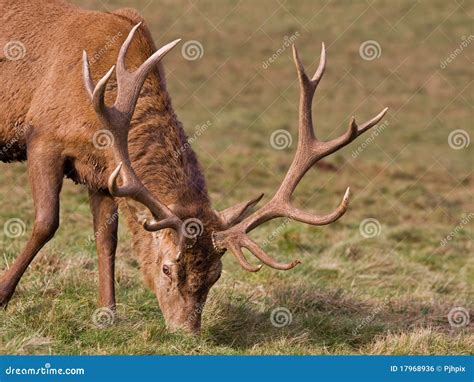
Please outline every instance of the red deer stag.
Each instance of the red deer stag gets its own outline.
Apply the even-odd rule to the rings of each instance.
[[[312,78],[307,77],[295,47],[294,55],[301,91],[299,111],[299,137],[295,157],[278,191],[262,208],[251,214],[249,210],[259,202],[263,195],[220,212],[212,209],[202,171],[194,153],[188,146],[184,131],[173,110],[160,60],[179,40],[173,42],[156,51],[150,32],[136,10],[124,9],[111,13],[86,11],[58,0],[0,0],[2,12],[0,27],[1,45],[6,48],[0,58],[1,81],[0,94],[0,160],[6,162],[26,160],[34,204],[35,220],[31,235],[23,251],[0,279],[0,305],[6,307],[20,279],[37,253],[54,236],[59,224],[59,196],[64,176],[86,186],[89,191],[98,256],[100,305],[114,309],[115,305],[114,274],[114,259],[117,242],[117,217],[117,208],[123,214],[133,237],[133,246],[146,282],[154,290],[168,327],[198,332],[201,324],[201,314],[208,292],[220,277],[222,256],[227,249],[233,253],[243,268],[252,272],[260,270],[245,259],[242,249],[246,249],[268,266],[282,270],[292,269],[299,262],[281,263],[268,256],[248,235],[251,230],[271,219],[286,217],[312,225],[324,225],[335,221],[345,213],[349,198],[349,188],[335,212],[318,217],[290,205],[291,195],[304,175],[317,161],[343,147],[379,122],[387,109],[359,127],[352,118],[347,132],[339,138],[324,143],[314,136],[311,113],[313,95],[324,72],[326,60],[324,44],[318,69]],[[112,145],[107,150],[94,144],[94,137],[101,132],[107,133]],[[19,43],[23,57],[11,57],[11,42]],[[115,43],[103,48],[107,36],[119,36]],[[101,51],[100,58],[89,63],[88,56]],[[189,221],[203,223],[197,229]]]

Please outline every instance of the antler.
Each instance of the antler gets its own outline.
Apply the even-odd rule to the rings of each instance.
[[[353,116],[345,134],[328,142],[319,141],[315,136],[313,127],[311,107],[314,94],[324,73],[326,62],[326,56],[325,47],[323,42],[318,69],[311,80],[306,74],[295,46],[293,46],[293,54],[301,89],[300,93],[298,143],[296,153],[292,163],[280,187],[269,202],[236,225],[228,229],[213,234],[213,242],[217,250],[222,251],[228,248],[234,254],[243,268],[252,272],[258,271],[262,265],[256,267],[247,262],[241,248],[246,248],[265,264],[273,268],[284,270],[291,269],[301,262],[297,260],[289,263],[281,263],[268,256],[247,234],[256,227],[270,220],[281,217],[285,217],[312,225],[324,225],[332,223],[341,217],[347,210],[351,190],[347,189],[339,206],[331,213],[321,216],[315,215],[299,209],[291,205],[291,197],[298,184],[308,170],[320,159],[338,150],[375,125],[382,119],[388,109],[386,108],[376,116],[362,125],[358,127]]]
[[[119,53],[116,67],[117,89],[117,95],[114,105],[110,107],[105,104],[104,97],[107,84],[115,68],[114,66],[103,76],[95,86],[91,74],[87,53],[83,51],[83,75],[86,89],[91,99],[94,108],[101,122],[114,136],[112,148],[115,160],[118,165],[109,177],[108,186],[110,193],[117,197],[129,197],[146,206],[151,212],[156,221],[151,223],[144,222],[144,227],[149,231],[155,231],[167,228],[171,228],[177,231],[179,244],[183,245],[182,221],[165,205],[153,196],[136,175],[131,165],[128,150],[128,134],[131,121],[141,89],[148,75],[156,65],[181,39],[176,40],[162,47],[150,57],[135,72],[130,72],[126,69],[125,60],[127,52],[135,33],[142,23],[138,23],[131,31],[122,46]],[[121,187],[116,183],[120,174],[123,181]]]

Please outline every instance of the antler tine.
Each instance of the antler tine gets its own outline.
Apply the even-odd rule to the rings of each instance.
[[[322,42],[320,61],[317,70],[314,75],[312,79],[313,82],[319,83],[324,73],[326,65],[326,51],[324,42]]]
[[[388,110],[388,107],[386,107],[377,115],[365,123],[360,127],[356,124],[355,117],[352,117],[350,121],[348,130],[344,134],[339,137],[327,142],[325,142],[321,145],[320,150],[321,151],[319,159],[332,153],[347,145],[359,136],[377,124],[384,117]]]
[[[301,90],[300,93],[299,128],[299,139],[298,144],[300,145],[315,139],[312,117],[312,101],[318,85],[324,73],[326,65],[326,52],[324,43],[322,43],[319,65],[315,73],[310,80],[305,72],[305,68],[300,59],[298,51],[295,45],[293,45],[293,56],[298,75]]]
[[[125,61],[127,52],[130,45],[136,32],[140,26],[141,26],[142,22],[139,22],[139,23],[135,25],[129,33],[129,34],[124,42],[121,47],[117,60],[117,71],[119,75],[127,74],[128,72],[126,69]]]
[[[112,114],[112,109],[118,113],[121,119],[129,122],[132,117],[140,91],[147,76],[156,64],[172,49],[182,40],[180,39],[175,40],[167,44],[158,50],[143,63],[136,71],[132,72],[127,71],[125,63],[127,52],[136,32],[142,24],[141,22],[133,27],[120,49],[116,65],[117,75],[117,95],[113,108],[107,108],[104,103],[104,97],[106,85],[114,70],[114,65],[95,86],[91,74],[87,53],[83,51],[83,76],[86,89],[93,102],[94,108],[102,119],[104,114]]]
[[[108,183],[108,187],[109,191],[113,196],[118,197],[124,197],[139,193],[138,192],[141,185],[135,181],[136,177],[127,176],[127,174],[124,170],[124,174],[122,176],[124,180],[124,184],[122,186],[118,186],[117,181],[123,167],[123,163],[121,161],[119,164],[109,177]]]
[[[133,74],[137,77],[146,76],[153,67],[172,49],[181,41],[181,39],[177,39],[173,41],[162,47],[158,50],[151,56],[133,73],[128,72],[125,62],[128,49],[138,28],[142,25],[142,21],[132,28],[127,38],[123,44],[120,50],[117,62],[117,71],[120,75],[125,74]]]
[[[290,205],[287,206],[287,216],[292,219],[306,224],[319,226],[324,225],[334,222],[344,215],[347,210],[349,204],[350,194],[350,187],[348,187],[338,207],[332,212],[326,215],[320,216],[309,213],[294,207]]]
[[[85,86],[88,93],[91,99],[94,109],[98,113],[102,116],[108,112],[107,108],[105,105],[104,95],[105,95],[106,86],[116,66],[112,66],[110,70],[100,79],[95,87],[92,78],[87,53],[83,50],[83,74]]]
[[[162,47],[146,60],[140,67],[137,71],[137,77],[146,77],[153,67],[170,51],[181,41],[181,39],[177,39]]]
[[[116,197],[129,197],[146,206],[150,211],[155,221],[149,223],[146,219],[142,222],[143,227],[150,232],[155,232],[166,228],[170,228],[176,230],[178,241],[178,245],[181,253],[185,244],[185,239],[182,227],[182,221],[165,205],[155,198],[136,176],[134,173],[130,174],[131,168],[128,172],[121,162],[109,177],[108,183],[108,187],[111,194]],[[118,176],[122,173],[124,180],[124,186],[118,186],[117,183]]]
[[[129,197],[147,206],[155,219],[161,219],[161,221],[149,223],[145,220],[143,224],[146,230],[151,231],[157,231],[166,228],[175,228],[177,231],[181,226],[181,220],[174,215],[167,207],[153,197],[146,187],[142,184],[135,174],[131,174],[127,173],[120,163],[110,176],[108,182],[108,187],[111,194],[116,197]],[[125,179],[124,186],[118,186],[117,181],[118,177],[122,170]]]
[[[246,260],[241,248],[238,244],[230,243],[228,248],[231,252],[237,259],[238,260],[240,265],[246,270],[250,272],[258,272],[262,267],[262,265],[254,266],[252,265]]]
[[[142,86],[147,76],[159,61],[182,40],[177,39],[167,44],[159,49],[151,56],[137,69],[133,72],[129,72],[126,68],[126,56],[130,45],[136,32],[142,24],[141,22],[132,28],[127,38],[121,47],[117,61],[117,70],[118,92],[115,104],[115,108],[123,113],[129,119],[131,119]]]
[[[260,260],[265,264],[275,269],[282,270],[288,270],[293,268],[297,265],[300,264],[300,260],[295,260],[289,263],[281,263],[273,259],[269,256],[251,239],[246,235],[242,236],[241,247],[246,248],[250,251]]]
[[[84,49],[83,54],[83,74],[84,84],[87,92],[90,98],[92,99],[93,93],[95,88],[90,69],[90,67],[87,53]]]
[[[100,113],[107,114],[107,108],[105,105],[105,100],[104,98],[105,94],[106,86],[116,66],[112,66],[111,68],[97,84],[93,93],[92,100],[93,105],[95,110]]]
[[[296,152],[292,163],[279,188],[270,201],[258,210],[232,227],[213,234],[215,248],[221,251],[227,249],[231,250],[245,269],[254,271],[255,267],[249,264],[245,259],[242,252],[242,248],[246,248],[261,261],[272,268],[283,270],[291,269],[301,262],[297,260],[289,263],[281,263],[268,256],[247,234],[252,230],[262,224],[275,218],[284,217],[312,225],[326,225],[338,220],[347,211],[350,195],[350,188],[347,189],[342,200],[337,208],[331,213],[320,216],[309,213],[294,207],[291,203],[291,196],[302,178],[306,173],[318,160],[344,146],[375,125],[382,119],[388,109],[385,109],[375,117],[358,127],[354,118],[352,118],[347,132],[340,137],[328,142],[321,142],[315,138],[312,121],[312,100],[317,87],[325,71],[326,59],[325,47],[323,42],[318,69],[310,80],[306,74],[304,67],[299,57],[297,49],[293,45],[293,54],[301,89],[300,95],[298,141]]]
[[[362,134],[363,133],[369,129],[374,126],[384,117],[388,110],[388,107],[385,107],[380,113],[370,120],[364,123],[362,126],[358,127],[358,135]]]
[[[304,66],[301,61],[296,45],[293,44],[292,49],[293,47],[293,56],[297,70],[298,74],[300,80],[309,81],[314,85],[317,85],[321,79],[324,73],[326,65],[326,54],[325,45],[323,41],[322,45],[320,59],[318,67],[314,75],[310,80],[306,74]]]

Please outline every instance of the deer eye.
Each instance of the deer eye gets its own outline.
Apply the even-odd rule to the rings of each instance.
[[[163,270],[163,273],[169,277],[171,275],[171,271],[169,266],[167,265],[163,265],[162,272]]]

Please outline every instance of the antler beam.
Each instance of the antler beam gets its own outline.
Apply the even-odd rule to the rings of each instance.
[[[301,262],[297,260],[289,263],[281,263],[268,256],[247,234],[256,227],[270,220],[281,217],[285,217],[312,225],[324,225],[332,223],[341,217],[347,211],[351,189],[347,189],[339,206],[332,212],[324,216],[315,215],[291,206],[291,197],[295,189],[308,170],[319,160],[347,145],[358,136],[377,124],[384,116],[389,108],[386,108],[376,116],[359,127],[353,117],[345,134],[328,142],[319,141],[314,132],[312,120],[312,100],[318,85],[324,73],[326,64],[326,50],[323,42],[318,68],[312,78],[308,78],[295,46],[293,46],[293,54],[298,76],[300,89],[298,143],[296,152],[292,163],[279,188],[269,202],[239,223],[228,229],[213,234],[214,243],[218,250],[230,249],[244,269],[254,272],[261,269],[250,264],[245,258],[241,248],[246,248],[254,255],[265,264],[273,268],[284,270],[289,270]]]
[[[181,41],[178,39],[162,47],[150,57],[134,72],[130,72],[126,69],[125,62],[126,55],[133,38],[141,23],[139,23],[131,31],[122,46],[119,53],[116,66],[112,67],[94,86],[87,53],[83,51],[83,74],[86,91],[91,99],[92,104],[101,122],[112,134],[114,138],[112,148],[117,167],[109,177],[108,186],[110,193],[117,197],[129,197],[139,202],[148,208],[156,221],[151,223],[143,222],[145,229],[155,231],[167,228],[173,228],[177,233],[179,242],[182,247],[184,242],[182,222],[169,208],[153,196],[136,175],[131,165],[128,150],[128,136],[131,120],[142,88],[147,76],[166,54]],[[117,94],[114,105],[110,107],[105,104],[105,96],[106,86],[116,68]],[[122,179],[122,186],[117,183],[119,174]]]

